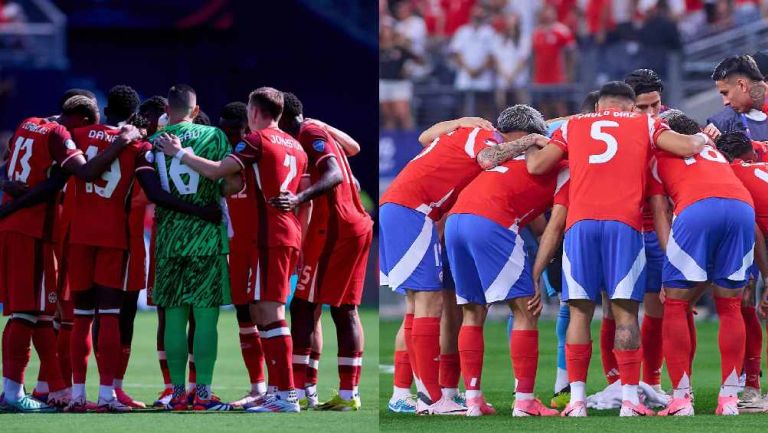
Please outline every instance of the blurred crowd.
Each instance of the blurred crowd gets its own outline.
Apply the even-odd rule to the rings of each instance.
[[[548,118],[568,114],[568,100],[579,100],[585,91],[611,79],[620,79],[628,72],[639,67],[652,68],[666,79],[670,55],[679,51],[686,42],[762,19],[768,11],[768,0],[380,0],[380,82],[379,86],[381,119],[383,129],[410,129],[414,127],[413,105],[414,85],[424,87],[452,86],[455,93],[460,96],[458,114],[489,116],[498,108],[513,103],[532,103]]]

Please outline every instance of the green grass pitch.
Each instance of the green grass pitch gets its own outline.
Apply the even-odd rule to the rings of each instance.
[[[0,432],[90,433],[123,432],[160,432],[185,431],[184,433],[233,431],[239,432],[262,431],[268,432],[293,431],[340,431],[352,429],[356,432],[378,432],[378,382],[376,378],[378,367],[378,319],[376,310],[366,309],[361,312],[366,342],[362,377],[360,388],[363,405],[359,412],[337,413],[312,411],[293,414],[202,413],[141,412],[124,414],[0,414]],[[130,363],[124,383],[126,391],[139,400],[152,403],[163,386],[155,350],[156,317],[154,312],[138,313]],[[229,401],[241,397],[250,387],[239,347],[236,318],[233,311],[222,312],[219,323],[219,343],[218,358],[214,375],[214,391],[224,400]],[[336,369],[336,346],[335,329],[329,315],[326,311],[323,315],[324,346],[320,366],[318,389],[321,401],[330,397],[332,390],[338,387],[338,377]],[[98,375],[93,355],[89,361],[88,382],[88,394],[91,399],[97,397]],[[29,392],[34,385],[38,369],[38,363],[35,354],[26,375]],[[6,321],[0,318],[0,325]]]
[[[387,412],[387,403],[391,394],[392,374],[380,374],[380,423],[382,432],[417,432],[421,433],[463,431],[488,433],[495,432],[589,432],[597,433],[620,432],[661,432],[665,433],[686,432],[743,432],[764,431],[768,423],[768,414],[749,414],[736,417],[719,417],[714,415],[720,379],[719,354],[717,347],[717,323],[705,322],[698,323],[698,346],[693,373],[696,415],[692,417],[618,419],[618,410],[604,411],[590,410],[588,419],[542,418],[512,418],[510,407],[512,402],[514,381],[511,370],[505,323],[489,321],[485,331],[485,356],[483,376],[483,390],[487,400],[498,410],[496,415],[476,418],[456,417],[420,417],[412,415],[397,415]],[[535,392],[547,405],[551,397],[556,363],[556,341],[553,321],[543,321],[540,325],[540,358]],[[588,384],[588,393],[593,393],[605,387],[606,383],[602,373],[599,350],[599,323],[595,321],[593,328],[594,346]],[[394,337],[399,326],[399,322],[381,321],[381,363],[392,366]],[[666,391],[670,389],[669,381],[664,370],[662,385]]]

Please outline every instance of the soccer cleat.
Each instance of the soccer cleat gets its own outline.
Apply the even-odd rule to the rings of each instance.
[[[88,403],[84,397],[74,398],[70,399],[69,403],[66,408],[64,412],[77,413],[84,413],[92,409],[88,408]]]
[[[456,403],[462,406],[467,406],[467,401],[465,393],[460,392],[458,393],[452,397],[452,400]]]
[[[35,389],[34,388],[31,397],[40,402],[45,403],[47,404],[49,393],[47,392],[40,392]]]
[[[466,416],[471,417],[481,416],[488,415],[492,415],[496,413],[495,409],[491,405],[487,403],[482,395],[474,398],[470,398],[466,403]]]
[[[103,413],[124,413],[131,412],[132,408],[122,403],[115,397],[111,398],[112,399],[107,400],[100,398],[98,399],[96,412]]]
[[[316,391],[306,387],[305,392],[305,397],[299,400],[299,403],[302,410],[313,409],[317,409],[319,405],[319,400],[318,395]]]
[[[570,385],[566,386],[566,387],[554,394],[550,402],[551,407],[559,410],[563,410],[569,402],[571,394],[570,391]]]
[[[587,397],[586,402],[586,406],[590,408],[602,410],[607,409],[616,409],[620,407],[623,400],[621,380],[617,380],[601,391]]]
[[[169,388],[164,388],[159,395],[157,400],[153,404],[153,408],[166,408],[170,402],[173,396],[173,389]]]
[[[172,396],[168,403],[164,408],[167,410],[176,411],[184,411],[189,410],[190,407],[188,401],[188,397],[185,392],[183,395],[176,397]],[[194,398],[193,401],[194,404]]]
[[[144,409],[146,408],[146,404],[142,402],[135,400],[129,395],[121,388],[115,388],[115,393],[118,401],[123,404],[131,408]]]
[[[58,409],[65,409],[68,405],[69,401],[71,397],[69,389],[64,389],[59,391],[49,393],[46,403],[50,406],[55,407]]]
[[[25,395],[15,402],[5,401],[6,405],[6,410],[10,412],[33,413],[47,413],[56,412],[56,408],[48,405],[35,399],[29,395]]]
[[[442,398],[433,404],[429,404],[422,398],[417,399],[416,413],[420,415],[466,415],[467,407],[460,405],[451,399],[444,399]]]
[[[351,400],[346,400],[341,397],[337,392],[331,399],[317,406],[317,410],[326,411],[356,411],[360,409],[361,405],[361,400],[359,395],[354,396]]]
[[[416,413],[416,400],[411,396],[407,396],[401,398],[395,399],[391,399],[388,404],[388,410],[393,413]]]
[[[538,399],[532,399],[530,400],[515,400],[512,412],[512,416],[516,417],[539,416],[556,416],[561,413],[557,410],[548,408]]]
[[[761,395],[759,390],[751,387],[746,387],[739,398],[738,407],[739,413],[759,413],[768,411],[768,402]]]
[[[635,404],[627,400],[623,400],[619,415],[621,417],[644,416],[654,416],[656,413],[649,409],[641,403]]]
[[[738,405],[738,398],[734,396],[730,397],[724,397],[720,396],[718,399],[718,405],[715,413],[718,415],[733,416],[739,414]]]
[[[9,408],[5,401],[5,399],[4,392],[2,393],[0,393],[0,413],[5,412],[9,410]]]
[[[561,416],[566,417],[587,417],[587,407],[584,401],[578,401],[573,403],[569,403],[561,413]]]
[[[210,399],[201,399],[197,396],[194,397],[192,408],[195,411],[228,411],[232,410],[231,404],[223,403],[218,396],[212,394]]]
[[[639,388],[639,395],[641,403],[648,408],[665,408],[669,403],[671,399],[671,396],[667,394],[661,389],[660,385],[653,385],[653,386],[641,381],[638,386]]]
[[[263,404],[259,406],[250,407],[246,409],[247,412],[256,413],[296,413],[300,412],[300,407],[294,392],[291,395],[287,398],[282,398],[277,394],[269,394],[267,395]]]
[[[233,408],[237,409],[241,409],[249,407],[258,406],[264,402],[264,395],[254,391],[251,391],[245,395],[240,399],[229,403]]]
[[[694,409],[690,398],[673,398],[667,407],[667,408],[657,413],[658,416],[694,416]]]

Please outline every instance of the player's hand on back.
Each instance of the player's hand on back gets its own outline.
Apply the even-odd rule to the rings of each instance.
[[[172,134],[170,135],[166,133],[161,133],[154,141],[154,146],[165,154],[165,155],[173,157],[182,149],[180,139],[176,136]]]
[[[715,141],[720,137],[721,133],[721,132],[714,124],[710,123],[701,131],[705,134],[713,141]]]
[[[140,130],[136,127],[128,124],[121,127],[115,142],[119,145],[124,147],[133,142],[142,138],[142,134]]]
[[[463,117],[456,120],[456,128],[464,127],[471,128],[479,128],[487,130],[493,130],[495,129],[492,123],[486,119],[479,117]]]
[[[25,184],[20,182],[7,180],[2,180],[0,183],[0,190],[6,193],[15,198],[20,196],[26,193],[30,188]]]
[[[296,208],[300,204],[297,196],[288,191],[284,191],[279,196],[271,198],[267,201],[270,205],[282,211],[287,212],[291,211]]]

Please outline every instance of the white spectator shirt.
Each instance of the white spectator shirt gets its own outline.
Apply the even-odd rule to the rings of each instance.
[[[411,42],[411,51],[418,56],[423,56],[426,50],[427,34],[427,28],[423,18],[413,15],[412,16],[396,23],[394,28],[396,32],[402,35]]]
[[[512,39],[499,35],[496,39],[493,50],[494,58],[500,73],[497,79],[497,86],[504,89],[524,87],[528,83],[530,74],[529,71],[530,68],[528,63],[530,59],[531,43],[529,39],[521,37],[518,45]],[[511,74],[520,62],[526,64],[510,82],[506,77]]]
[[[493,54],[493,49],[497,35],[493,28],[486,24],[476,27],[468,23],[457,30],[450,44],[450,51],[461,56],[465,66],[474,69],[479,68],[484,65]],[[486,68],[477,78],[472,78],[466,70],[462,68],[457,72],[455,83],[456,90],[465,90],[488,91],[493,89],[493,81],[494,75],[491,68]]]

